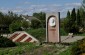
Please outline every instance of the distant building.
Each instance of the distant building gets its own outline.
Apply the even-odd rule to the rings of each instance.
[[[38,18],[32,16],[28,16],[22,15],[22,18],[25,20],[30,22],[31,24],[31,20],[36,19]]]

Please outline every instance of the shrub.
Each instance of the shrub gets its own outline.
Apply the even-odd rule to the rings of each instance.
[[[27,21],[23,20],[22,23],[22,27],[25,29],[29,28],[31,24],[29,23],[31,22]]]
[[[23,30],[21,29],[22,25],[22,24],[21,20],[16,20],[12,22],[9,26],[9,30],[12,34],[12,32]]]
[[[45,41],[46,37],[46,29],[44,28],[40,28],[36,29],[29,29],[25,31],[27,32],[42,42],[43,41]],[[68,34],[64,31],[65,30],[61,28],[60,31],[60,35],[66,35]]]
[[[42,42],[43,41],[45,41],[46,35],[46,30],[42,28],[38,28],[40,29],[29,29],[25,31],[27,32]]]
[[[67,35],[67,34],[63,28],[60,28],[60,35],[63,36]]]
[[[72,55],[79,55],[83,53],[85,53],[85,38],[81,40],[80,40],[72,45],[71,52]]]
[[[42,27],[42,24],[40,20],[36,19],[32,19],[31,22],[31,28],[37,29],[38,28]]]
[[[74,45],[72,45],[71,50],[71,54],[74,55],[78,55],[80,53],[80,49],[79,48],[78,43],[74,43]]]
[[[16,46],[16,44],[10,40],[4,37],[1,37],[0,35],[0,47],[12,47]]]
[[[72,45],[66,50],[60,53],[60,55],[81,55],[85,54],[85,38],[81,40],[79,40],[76,42],[72,43]]]

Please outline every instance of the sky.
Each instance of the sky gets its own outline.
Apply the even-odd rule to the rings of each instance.
[[[42,12],[40,11],[48,13],[49,12],[60,12],[61,14],[61,16],[60,14],[61,18],[66,16],[66,14],[68,10],[71,11],[72,11],[73,8],[77,8],[76,9],[80,7],[82,3],[82,0],[0,0],[0,11],[4,13],[7,13],[9,11],[13,11],[14,13],[26,15],[31,15],[35,12]]]

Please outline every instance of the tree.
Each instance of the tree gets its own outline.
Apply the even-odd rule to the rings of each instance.
[[[81,31],[79,31],[82,27],[82,21],[80,16],[80,12],[78,8],[76,16],[75,27],[78,33],[79,32]]]
[[[85,8],[85,0],[83,0],[82,7],[84,10]]]
[[[70,21],[73,23],[75,23],[76,18],[76,14],[75,9],[74,7],[71,14],[71,18]]]
[[[81,24],[82,21],[80,16],[80,12],[78,8],[77,12],[76,23],[78,27],[81,27],[82,22]]]
[[[22,21],[22,27],[25,29],[29,28],[31,24],[27,21],[23,20]]]
[[[81,23],[83,30],[85,30],[85,12],[83,8],[82,7],[79,9],[80,11]]]
[[[2,12],[0,12],[0,25],[2,25],[4,20],[3,21],[4,16]]]
[[[67,18],[70,19],[70,12],[68,10],[67,14]]]
[[[22,24],[21,20],[15,20],[17,21],[13,21],[9,26],[9,30],[11,33],[17,31],[21,31],[22,29],[21,30]]]
[[[64,21],[64,29],[68,32],[77,33],[81,31],[79,30],[85,30],[85,0],[83,0],[82,8],[81,6],[79,10],[78,8],[77,12],[76,12],[74,7],[71,13],[71,16],[69,11],[68,13],[67,11],[67,16]]]
[[[31,27],[36,29],[37,28],[41,28],[42,26],[41,21],[37,19],[32,19],[31,22]]]
[[[77,32],[76,25],[75,27],[76,23],[75,20],[76,22],[76,15],[75,8],[73,8],[71,15],[70,21],[69,26],[70,24],[70,32],[75,33]]]
[[[43,26],[44,29],[46,26],[46,14],[43,12],[39,12],[41,13],[33,13],[33,16],[39,19],[41,22]]]
[[[75,29],[75,25],[76,15],[75,8],[73,8],[72,13],[71,11],[71,15],[69,11],[67,12],[67,16],[64,21],[64,29],[68,32],[72,32],[72,33],[76,32]]]
[[[16,21],[16,20],[22,20],[22,18],[20,17],[21,16],[13,13],[13,12],[9,11],[7,14],[4,14],[4,13],[0,12],[0,31],[1,33],[4,33],[4,31],[7,31],[8,34],[8,31],[9,31],[9,26],[13,21]],[[3,31],[2,30],[3,30]],[[5,33],[6,33],[6,32]]]
[[[71,16],[69,10],[67,13],[67,16],[64,20],[64,29],[68,32],[69,32],[70,26],[69,24]]]
[[[71,15],[69,11],[67,12],[67,16],[64,21],[64,28],[67,32],[78,33],[80,28],[81,28],[82,25],[80,24],[82,24],[80,14],[79,8],[76,13],[75,8],[73,8],[72,13],[71,11]]]

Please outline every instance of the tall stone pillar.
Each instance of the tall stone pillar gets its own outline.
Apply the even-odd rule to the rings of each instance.
[[[49,42],[55,43],[60,42],[60,39],[59,28],[60,30],[59,25],[60,17],[60,13],[59,12],[57,13],[47,13],[46,16],[46,41]]]

